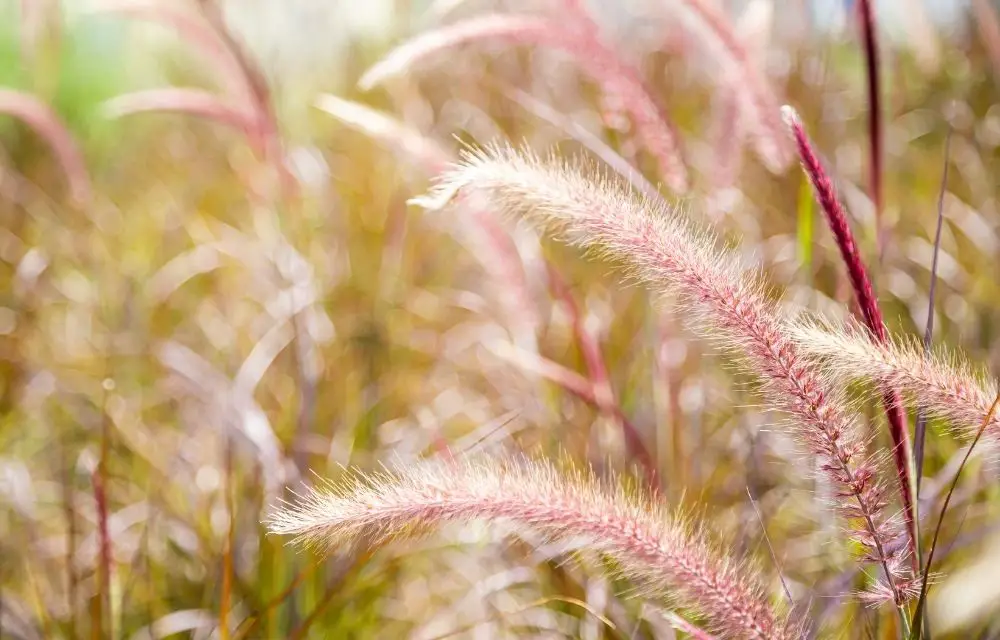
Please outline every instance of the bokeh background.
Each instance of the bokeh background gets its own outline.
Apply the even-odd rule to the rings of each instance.
[[[291,489],[342,476],[345,464],[368,469],[435,456],[527,451],[645,480],[622,433],[634,431],[653,462],[663,499],[691,509],[737,553],[750,554],[776,576],[762,533],[767,530],[783,575],[813,603],[812,615],[831,637],[893,637],[881,616],[845,597],[861,579],[808,468],[739,373],[708,343],[688,330],[682,313],[600,264],[481,211],[425,212],[407,205],[461,142],[512,141],[570,156],[604,144],[656,186],[663,182],[626,121],[613,117],[596,84],[568,54],[535,45],[477,42],[429,58],[371,91],[356,87],[361,74],[401,41],[449,23],[498,11],[564,18],[568,4],[555,0],[354,1],[96,2],[0,0],[0,89],[4,90],[0,120],[0,627],[3,638],[685,638],[584,552],[575,563],[522,532],[466,525],[369,553],[345,552],[322,558],[265,535],[261,519]],[[876,212],[868,190],[868,115],[864,59],[852,2],[701,0],[725,7],[731,27],[780,100],[796,106],[838,182],[893,332],[922,335],[927,322],[933,242],[943,170],[950,168],[944,199],[933,338],[989,368],[1000,365],[1000,212],[998,208],[1000,21],[991,2],[878,1],[885,140],[884,250],[876,250]],[[769,172],[749,148],[732,78],[681,0],[592,1],[587,5],[607,44],[638,70],[679,130],[693,187],[677,204],[761,263],[787,308],[846,317],[852,297],[838,255],[797,166]],[[999,637],[1000,501],[995,467],[977,458],[964,476],[943,531],[942,576],[929,602],[937,637]],[[948,474],[963,449],[941,424],[930,424],[923,509],[936,515]],[[68,173],[52,142],[78,149],[80,165]],[[858,401],[874,432],[883,434],[880,410]],[[201,92],[138,94],[165,86]],[[259,118],[253,128],[237,117],[249,109]]]

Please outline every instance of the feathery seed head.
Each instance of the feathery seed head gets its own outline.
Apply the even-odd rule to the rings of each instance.
[[[864,327],[852,322],[839,326],[806,317],[790,325],[790,334],[804,354],[841,382],[864,379],[898,388],[911,394],[931,413],[952,422],[959,433],[968,439],[976,435],[998,392],[998,383],[956,354],[940,353],[925,354],[923,347],[916,338],[910,340],[895,338],[880,343],[871,339]],[[1000,418],[994,416],[987,426],[986,435],[993,442],[1000,442]]]
[[[795,638],[800,631],[767,602],[757,576],[745,563],[733,561],[720,554],[707,541],[670,516],[662,506],[639,494],[601,484],[591,474],[574,471],[565,473],[548,463],[518,459],[508,460],[470,459],[457,462],[428,462],[371,474],[353,473],[344,482],[302,495],[297,503],[274,510],[267,523],[272,533],[294,535],[294,541],[327,550],[340,543],[376,545],[451,521],[504,521],[531,528],[553,541],[581,543],[614,559],[622,576],[635,582],[650,596],[700,612],[716,632],[735,638]]]

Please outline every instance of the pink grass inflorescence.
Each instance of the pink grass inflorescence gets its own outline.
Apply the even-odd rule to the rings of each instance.
[[[570,542],[605,554],[617,562],[619,573],[641,587],[647,596],[690,608],[702,615],[712,630],[731,638],[781,639],[799,637],[798,628],[771,607],[754,572],[744,563],[732,561],[654,501],[618,488],[605,488],[588,474],[563,471],[547,463],[518,460],[469,459],[458,462],[423,463],[380,473],[351,475],[347,480],[304,495],[296,504],[274,511],[268,522],[271,532],[296,536],[295,541],[327,550],[342,543],[361,543],[369,547],[452,521],[504,521],[531,528],[554,542]]]

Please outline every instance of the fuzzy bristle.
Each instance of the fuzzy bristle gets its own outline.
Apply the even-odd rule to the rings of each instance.
[[[925,354],[923,347],[916,339],[909,341],[897,339],[878,344],[868,338],[863,327],[851,324],[836,327],[804,319],[794,326],[792,336],[805,354],[814,359],[833,377],[843,382],[864,379],[895,386],[913,395],[929,413],[951,421],[959,433],[970,439],[975,436],[1000,389],[996,381],[974,368],[956,354]],[[1000,441],[1000,418],[993,417],[984,432],[988,440]]]
[[[531,528],[552,541],[581,543],[614,559],[622,576],[634,582],[647,596],[689,608],[701,614],[714,631],[732,638],[797,638],[797,628],[769,604],[754,572],[744,563],[734,562],[648,497],[603,485],[588,473],[563,471],[548,463],[523,459],[505,460],[478,458],[454,462],[428,462],[370,474],[355,473],[343,481],[303,495],[297,504],[274,510],[267,524],[273,533],[295,535],[295,542],[326,549],[345,544],[377,545],[452,521],[503,521]]]

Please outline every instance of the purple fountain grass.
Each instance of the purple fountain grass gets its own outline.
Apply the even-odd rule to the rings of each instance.
[[[864,328],[851,323],[837,328],[806,320],[795,325],[792,335],[804,353],[818,361],[829,374],[844,382],[866,379],[898,388],[910,393],[928,413],[949,420],[964,437],[971,439],[987,414],[1000,388],[996,380],[970,365],[958,355],[945,353],[926,354],[920,340],[891,339],[885,343],[873,343]],[[1000,444],[1000,419],[995,415],[987,425],[986,437]]]
[[[495,14],[470,19],[424,33],[398,47],[364,73],[358,84],[363,89],[369,89],[409,69],[420,60],[459,45],[486,40],[500,40],[517,44],[528,43],[558,49],[569,53],[593,79],[606,95],[613,97],[631,117],[636,127],[636,139],[657,162],[663,180],[677,194],[685,193],[689,185],[687,170],[675,128],[664,111],[647,89],[638,71],[619,58],[614,51],[601,41],[593,25],[579,22],[580,15],[568,24],[536,16]]]
[[[4,114],[17,118],[29,126],[50,147],[63,171],[68,182],[72,199],[78,204],[84,204],[90,201],[92,194],[91,183],[82,154],[73,137],[51,107],[36,97],[19,91],[0,89],[0,114]]]
[[[413,202],[429,208],[443,208],[454,196],[476,197],[496,209],[533,220],[565,240],[628,264],[635,279],[648,283],[658,293],[679,293],[689,304],[695,324],[740,353],[750,372],[763,382],[762,389],[772,406],[791,415],[792,432],[808,454],[820,458],[820,472],[837,486],[838,509],[853,526],[853,538],[866,549],[866,558],[880,564],[886,580],[877,579],[871,597],[886,597],[901,606],[912,593],[913,574],[904,566],[906,553],[887,544],[896,537],[898,522],[885,515],[885,488],[880,479],[881,457],[865,457],[866,441],[838,397],[830,395],[822,377],[791,340],[775,306],[766,296],[759,278],[743,274],[733,253],[718,250],[712,237],[694,229],[667,206],[645,199],[620,182],[559,160],[542,161],[530,153],[496,146],[483,150],[466,151],[463,163],[442,176],[431,193]]]
[[[595,406],[604,414],[609,416],[617,422],[624,438],[629,457],[640,464],[651,487],[658,488],[660,483],[655,461],[645,445],[641,436],[635,426],[627,418],[616,397],[598,339],[588,328],[584,318],[569,289],[567,284],[557,270],[549,262],[547,266],[550,287],[556,299],[560,301],[569,313],[576,340],[588,372],[591,391]]]
[[[786,105],[782,110],[783,117],[796,143],[803,169],[811,184],[817,201],[824,213],[847,270],[864,323],[874,340],[880,343],[889,341],[881,310],[865,265],[860,255],[851,228],[832,181],[815,151],[798,115],[792,107]],[[905,413],[898,393],[890,386],[883,389],[883,400],[893,448],[893,455],[909,540],[911,557],[915,562],[917,558],[917,540],[914,505],[914,490],[910,474],[911,448]]]
[[[394,470],[369,474],[353,473],[344,480],[304,495],[296,503],[275,510],[266,522],[273,533],[296,536],[294,541],[325,550],[352,543],[371,547],[451,521],[485,520],[507,522],[532,528],[554,542],[582,544],[615,560],[620,574],[640,587],[645,596],[691,608],[703,615],[711,630],[732,638],[796,638],[801,631],[767,601],[755,570],[717,550],[706,537],[650,498],[618,487],[605,487],[588,473],[565,472],[547,463],[520,459],[498,460],[473,458],[453,463],[442,462],[401,465]]]

